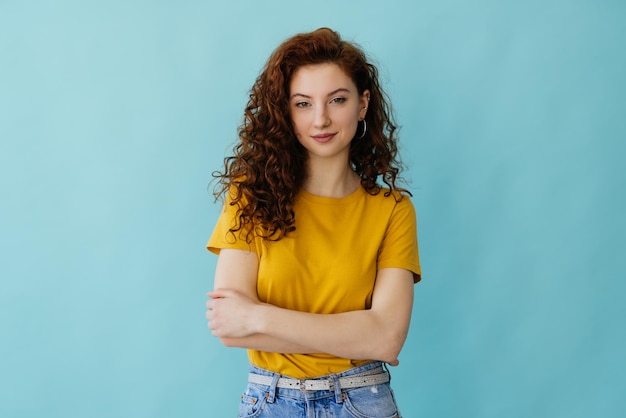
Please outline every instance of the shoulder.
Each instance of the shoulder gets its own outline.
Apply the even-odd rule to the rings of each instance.
[[[415,209],[410,197],[407,193],[386,189],[382,189],[376,194],[364,193],[365,205],[367,213],[376,218],[378,223],[386,220],[390,223],[404,223],[406,222],[415,223],[416,214]]]

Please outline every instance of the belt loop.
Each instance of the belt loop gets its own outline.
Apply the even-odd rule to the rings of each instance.
[[[343,397],[339,380],[338,376],[333,374],[329,380],[329,381],[332,385],[331,390],[335,389],[334,390],[336,404],[337,402],[338,404],[343,402]]]
[[[382,363],[383,371],[386,372],[389,377],[389,384],[391,381],[391,374],[388,368],[387,363],[383,362]]]
[[[273,376],[273,378],[269,388],[268,396],[267,401],[268,403],[272,403],[275,401],[277,386],[280,376],[280,374],[276,373]]]

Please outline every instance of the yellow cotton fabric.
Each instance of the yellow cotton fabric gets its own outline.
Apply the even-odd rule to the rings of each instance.
[[[275,243],[257,237],[249,244],[241,237],[235,237],[227,231],[235,222],[235,207],[226,204],[206,248],[218,255],[221,248],[233,248],[253,251],[257,254],[259,262],[257,289],[259,299],[264,302],[287,309],[320,314],[331,314],[370,308],[377,270],[390,267],[403,268],[414,273],[415,282],[419,281],[421,275],[418,253],[415,210],[408,196],[397,202],[393,195],[385,196],[383,191],[376,195],[370,195],[360,186],[355,192],[343,198],[320,197],[301,190],[297,196],[294,209],[297,230]],[[285,354],[248,350],[249,359],[253,365],[296,378],[308,378],[341,372],[368,362],[341,358],[325,354]]]

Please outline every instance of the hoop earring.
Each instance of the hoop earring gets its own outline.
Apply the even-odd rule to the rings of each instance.
[[[362,120],[363,124],[363,130],[362,134],[356,137],[358,139],[363,139],[367,131],[367,125],[365,120],[366,119]]]

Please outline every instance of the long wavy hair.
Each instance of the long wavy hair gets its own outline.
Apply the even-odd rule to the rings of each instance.
[[[224,172],[215,171],[212,175],[218,180],[213,191],[217,200],[228,192],[227,203],[237,206],[237,221],[229,231],[234,234],[240,230],[250,243],[254,233],[268,240],[279,240],[295,229],[294,200],[304,181],[307,153],[296,137],[289,114],[289,88],[291,79],[296,70],[303,66],[333,62],[351,77],[361,96],[366,89],[370,91],[370,99],[366,117],[367,131],[364,137],[350,143],[350,165],[360,177],[362,187],[373,196],[382,190],[378,178],[387,187],[386,195],[392,194],[397,199],[402,198],[402,193],[411,193],[396,185],[401,166],[397,157],[396,128],[389,99],[379,84],[377,68],[367,60],[365,53],[355,44],[342,40],[338,33],[328,28],[321,28],[312,32],[295,35],[282,43],[271,55],[251,89],[242,124],[238,129],[239,140],[233,148],[233,155],[224,158]]]

